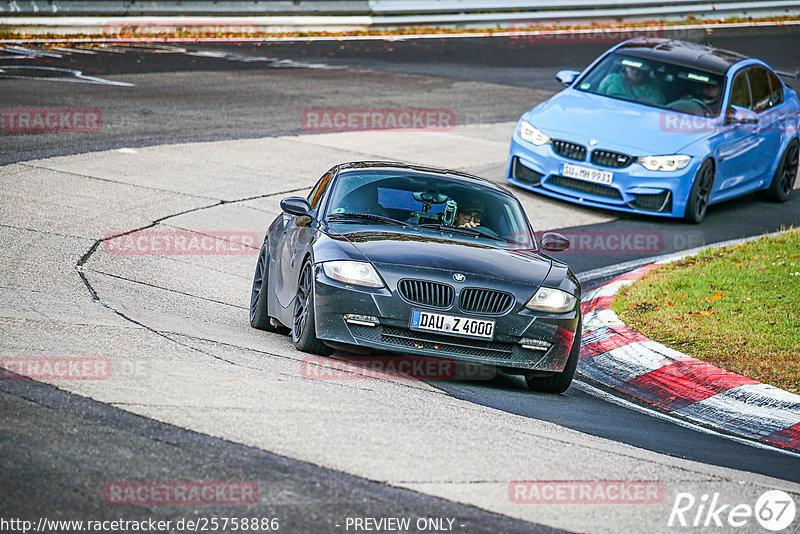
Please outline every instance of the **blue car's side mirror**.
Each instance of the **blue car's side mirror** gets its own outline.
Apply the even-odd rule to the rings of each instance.
[[[561,70],[556,73],[555,77],[562,85],[569,86],[573,83],[580,73],[579,71],[571,70]]]
[[[743,107],[732,105],[727,109],[726,115],[725,124],[758,124],[759,120],[758,115],[751,110]]]
[[[311,206],[307,199],[300,197],[288,197],[283,199],[280,204],[282,211],[292,215],[301,216],[308,215],[308,212],[311,211]]]

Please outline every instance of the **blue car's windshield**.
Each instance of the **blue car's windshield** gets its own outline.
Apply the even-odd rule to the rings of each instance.
[[[713,117],[719,115],[724,86],[724,77],[689,67],[616,53],[612,53],[606,57],[578,82],[576,89],[582,91],[634,102],[654,107],[672,110],[700,116]]]
[[[325,208],[325,219],[330,224],[357,224],[393,225],[410,232],[448,232],[458,237],[481,238],[489,244],[519,248],[531,248],[533,244],[532,232],[520,204],[513,196],[462,180],[429,174],[380,169],[345,171],[338,178]]]

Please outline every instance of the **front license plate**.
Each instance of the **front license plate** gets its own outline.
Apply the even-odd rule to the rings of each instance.
[[[578,165],[568,164],[563,164],[561,170],[561,174],[566,177],[607,185],[612,183],[613,177],[613,173],[608,171],[602,171]]]
[[[491,320],[485,320],[439,314],[416,310],[413,310],[410,328],[412,329],[460,335],[485,339],[492,339],[494,331],[495,322]]]

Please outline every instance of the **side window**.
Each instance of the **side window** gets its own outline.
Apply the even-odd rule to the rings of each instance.
[[[778,105],[782,103],[784,99],[783,88],[783,84],[779,79],[776,74],[771,71],[767,71],[769,77],[771,93],[771,100],[774,105]]]
[[[312,209],[317,209],[321,200],[325,193],[329,185],[332,174],[331,172],[328,172],[320,179],[316,185],[307,198],[311,205]]]
[[[762,112],[768,109],[774,105],[771,100],[772,91],[770,87],[768,72],[764,67],[753,67],[748,70],[748,76],[750,81],[752,100],[752,104],[751,109],[756,112]]]
[[[730,105],[741,106],[739,107],[750,108],[751,103],[750,94],[750,90],[746,70],[741,70],[736,76],[733,82],[731,92]]]

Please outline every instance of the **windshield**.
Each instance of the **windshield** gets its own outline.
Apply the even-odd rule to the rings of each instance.
[[[517,248],[533,248],[532,233],[527,219],[519,203],[513,196],[461,180],[425,174],[405,173],[395,170],[360,170],[342,173],[337,180],[325,210],[325,219],[330,224],[359,224],[382,225],[396,223],[394,230],[421,233],[446,234],[450,237],[460,239],[478,239],[497,246],[513,246]]]
[[[576,88],[581,91],[597,94],[659,108],[667,109],[695,115],[711,117],[719,115],[724,85],[724,77],[699,70],[674,64],[629,56],[617,52],[607,56],[582,78]]]

